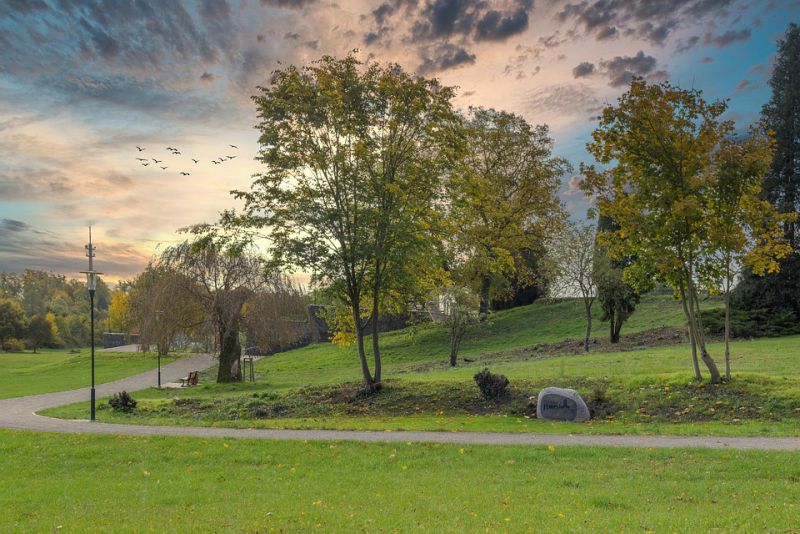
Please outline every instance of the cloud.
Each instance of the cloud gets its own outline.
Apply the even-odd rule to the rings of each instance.
[[[629,85],[633,77],[638,76],[645,76],[654,72],[657,63],[655,58],[645,54],[641,50],[634,56],[617,56],[610,60],[599,62],[604,72],[609,78],[611,87],[619,87]]]
[[[755,84],[751,81],[747,79],[743,79],[735,86],[735,92],[738,93],[746,92],[755,88]]]
[[[551,116],[579,116],[583,118],[599,111],[603,106],[592,89],[581,83],[573,83],[571,84],[556,84],[544,87],[533,91],[526,96],[523,101],[523,105],[531,114]]]
[[[0,219],[0,235],[6,233],[17,232],[21,232],[26,230],[30,228],[28,224],[22,221],[17,220],[13,219],[5,219]]]
[[[586,77],[594,73],[595,69],[595,64],[588,62],[582,62],[572,69],[572,73],[574,78]]]
[[[521,7],[511,14],[505,15],[497,10],[493,10],[486,12],[476,25],[476,30],[475,41],[487,40],[492,41],[499,41],[504,40],[512,36],[524,32],[528,27],[528,14],[525,8]]]
[[[663,45],[673,31],[683,25],[691,25],[708,16],[721,17],[726,15],[725,9],[737,0],[598,0],[594,1],[584,0],[579,2],[565,4],[557,14],[557,19],[563,22],[573,21],[588,34],[599,40],[609,39],[619,34],[638,37],[656,45]]]
[[[677,53],[684,53],[689,51],[693,49],[700,41],[700,36],[692,36],[684,40],[678,40],[677,44],[675,49]]]
[[[317,0],[260,0],[260,3],[265,6],[285,8],[294,9],[300,9],[308,6],[312,4],[316,3]]]
[[[564,196],[571,197],[582,193],[580,185],[582,176],[578,175],[571,175],[569,178],[566,191],[564,192]]]
[[[39,229],[23,221],[4,219],[0,221],[0,264],[3,272],[21,272],[27,269],[44,270],[78,276],[79,271],[85,270],[85,260],[83,248],[85,235],[63,235]],[[97,268],[105,273],[107,279],[129,278],[141,272],[151,258],[150,254],[132,245],[109,242],[101,239],[97,242],[98,254],[95,260]]]
[[[532,0],[387,0],[359,18],[373,23],[362,32],[362,41],[367,46],[388,49],[398,36],[405,45],[415,51],[422,61],[417,70],[423,72],[432,72],[438,69],[437,65],[443,65],[447,68],[474,62],[475,54],[470,51],[471,44],[504,41],[525,32],[529,26],[529,15],[533,8]],[[448,47],[432,53],[430,47]]]
[[[427,74],[433,72],[442,71],[467,65],[474,64],[476,60],[476,55],[469,53],[465,48],[447,43],[431,48],[425,49],[422,62],[417,69],[417,74]]]
[[[637,36],[657,45],[663,45],[673,28],[677,26],[677,22],[673,20],[664,23],[656,24],[649,21],[643,23],[637,27],[636,32]]]
[[[434,0],[426,3],[425,8],[421,11],[422,18],[416,22],[412,28],[412,37],[421,40],[433,40],[445,37],[449,37],[455,34],[470,35],[474,30],[476,19],[476,0]]]
[[[706,33],[703,40],[705,44],[711,44],[719,48],[723,48],[729,45],[749,40],[751,36],[751,30],[748,28],[737,30],[729,30],[722,34],[714,36],[710,33]]]
[[[595,35],[598,40],[605,40],[612,39],[617,37],[619,33],[615,26],[606,26],[606,27],[598,31]]]
[[[218,78],[219,77],[209,72],[205,72],[200,76],[200,80],[207,83],[211,83],[217,80]]]

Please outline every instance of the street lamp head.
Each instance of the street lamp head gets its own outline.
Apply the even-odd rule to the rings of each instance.
[[[93,263],[93,259],[95,255],[96,248],[92,245],[91,226],[89,228],[89,243],[85,245],[86,255],[89,261],[89,267],[87,271],[81,271],[81,273],[86,274],[87,280],[87,287],[90,295],[94,295],[96,289],[97,275],[103,274],[94,270]]]
[[[81,271],[81,273],[86,275],[87,281],[87,287],[89,292],[93,294],[96,289],[98,275],[104,274],[96,271],[92,270],[90,271]]]

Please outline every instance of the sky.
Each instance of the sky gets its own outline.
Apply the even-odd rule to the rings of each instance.
[[[790,22],[800,22],[800,0],[392,0],[371,2],[362,0],[1,0],[0,5],[0,271],[47,270],[73,277],[87,266],[83,248],[90,224],[97,249],[96,266],[111,281],[133,278],[160,249],[182,238],[176,230],[195,223],[215,221],[220,210],[238,207],[229,191],[248,187],[259,168],[255,109],[251,97],[277,67],[307,64],[326,54],[342,56],[355,49],[363,61],[396,62],[408,70],[459,88],[454,105],[493,107],[518,113],[534,124],[549,124],[556,153],[577,165],[593,161],[584,149],[602,106],[617,100],[633,76],[702,89],[707,99],[729,99],[728,116],[742,129],[755,120],[770,94],[768,84],[777,42]],[[587,206],[573,174],[564,175],[560,196],[574,218],[584,217]]]

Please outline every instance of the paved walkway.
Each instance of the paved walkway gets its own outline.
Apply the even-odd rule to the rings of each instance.
[[[89,399],[89,388],[76,390],[0,400],[0,428],[7,428],[55,432],[130,435],[156,435],[299,440],[338,440],[380,442],[431,442],[469,444],[635,447],[663,448],[682,447],[727,449],[800,450],[800,437],[725,437],[584,435],[474,432],[387,431],[299,430],[247,429],[196,427],[175,427],[95,423],[85,420],[76,421],[57,419],[35,415],[36,411]],[[156,370],[97,386],[98,399],[124,389],[130,392],[151,387],[156,383]],[[172,381],[187,375],[189,371],[205,369],[213,365],[213,358],[207,354],[177,361],[162,367],[162,382]]]

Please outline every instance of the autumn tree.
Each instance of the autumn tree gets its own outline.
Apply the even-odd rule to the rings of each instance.
[[[213,328],[217,336],[219,351],[218,383],[238,381],[242,378],[239,363],[241,355],[240,333],[245,305],[252,295],[264,286],[264,265],[248,241],[220,226],[201,224],[185,230],[191,235],[190,239],[166,249],[159,259],[158,266],[170,273],[166,294],[168,298],[180,298],[185,299],[201,310],[205,322]]]
[[[726,108],[725,102],[706,102],[698,90],[683,90],[668,83],[650,84],[637,78],[616,105],[606,106],[588,148],[598,162],[609,167],[602,171],[593,166],[585,168],[584,188],[596,197],[599,212],[610,217],[620,226],[616,230],[603,232],[600,239],[614,257],[635,256],[636,262],[625,269],[625,279],[639,288],[647,287],[653,278],[668,283],[680,298],[687,321],[696,378],[701,378],[697,352],[707,368],[713,383],[721,381],[720,371],[707,348],[700,308],[700,291],[711,290],[704,274],[711,257],[720,250],[720,243],[715,234],[715,190],[719,177],[718,153],[723,150],[734,129],[734,123],[720,119]],[[753,207],[748,204],[739,207],[745,211]]]
[[[190,334],[205,321],[205,316],[197,301],[187,289],[190,284],[178,270],[174,268],[163,257],[152,263],[135,279],[126,293],[126,299],[120,303],[113,298],[110,310],[117,310],[139,334],[139,344],[143,353],[154,345],[160,356],[166,356],[172,349],[175,338],[178,334]],[[116,301],[120,308],[114,307]]]
[[[454,91],[432,80],[410,75],[396,65],[364,64],[351,55],[341,60],[327,56],[303,68],[292,66],[273,73],[271,86],[260,88],[255,100],[258,111],[261,148],[259,158],[266,168],[248,191],[235,193],[246,202],[246,215],[240,219],[242,224],[265,229],[272,244],[272,263],[291,269],[298,268],[315,273],[315,284],[323,288],[347,309],[354,336],[366,390],[378,390],[382,378],[378,320],[388,304],[400,302],[420,277],[435,243],[431,229],[445,161],[456,142],[453,132],[456,119],[450,104]],[[365,333],[372,332],[373,370],[369,367],[365,346]]]
[[[770,202],[760,199],[762,179],[769,170],[773,144],[767,133],[755,128],[746,139],[729,138],[723,140],[711,157],[708,197],[709,220],[708,249],[700,261],[700,273],[707,278],[706,287],[721,289],[725,304],[725,321],[724,334],[726,379],[730,380],[730,325],[731,291],[742,267],[747,267],[752,275],[761,276],[778,272],[780,268],[779,261],[791,253],[791,246],[786,243],[784,229],[794,218],[794,214],[780,214]]]
[[[47,317],[43,317],[35,314],[30,320],[27,329],[27,338],[34,353],[42,346],[54,342],[56,338],[56,327]]]
[[[453,234],[450,238],[458,256],[464,258],[467,277],[480,297],[480,314],[483,319],[488,315],[492,292],[511,287],[507,282],[512,279],[522,286],[533,284],[541,273],[529,268],[533,263],[525,260],[524,253],[542,249],[545,236],[561,225],[565,214],[556,194],[560,185],[559,178],[568,167],[566,160],[552,156],[552,143],[547,125],[532,126],[523,118],[515,114],[491,109],[471,108],[463,126],[465,139],[464,156],[453,171],[450,183],[450,212]]]
[[[553,281],[551,290],[553,297],[574,296],[579,296],[582,302],[586,321],[586,325],[583,343],[584,350],[588,353],[592,326],[592,307],[597,296],[594,267],[593,263],[595,255],[595,229],[588,225],[568,224],[553,242],[551,252],[553,275]]]
[[[24,337],[27,324],[27,320],[21,305],[15,300],[6,298],[0,300],[0,348],[4,347],[7,340],[11,338],[21,339]]]
[[[119,288],[112,291],[108,311],[107,325],[109,330],[117,332],[127,332],[131,325],[131,309],[130,296],[129,292]]]
[[[616,258],[611,257],[607,248],[598,242],[595,247],[593,261],[593,274],[597,292],[597,299],[602,311],[601,320],[609,322],[609,342],[614,343],[619,343],[621,329],[625,321],[633,314],[640,298],[639,292],[630,284],[623,279],[623,270],[633,264],[634,258],[627,256]],[[612,231],[619,228],[611,218],[600,214],[597,225],[597,233]]]

